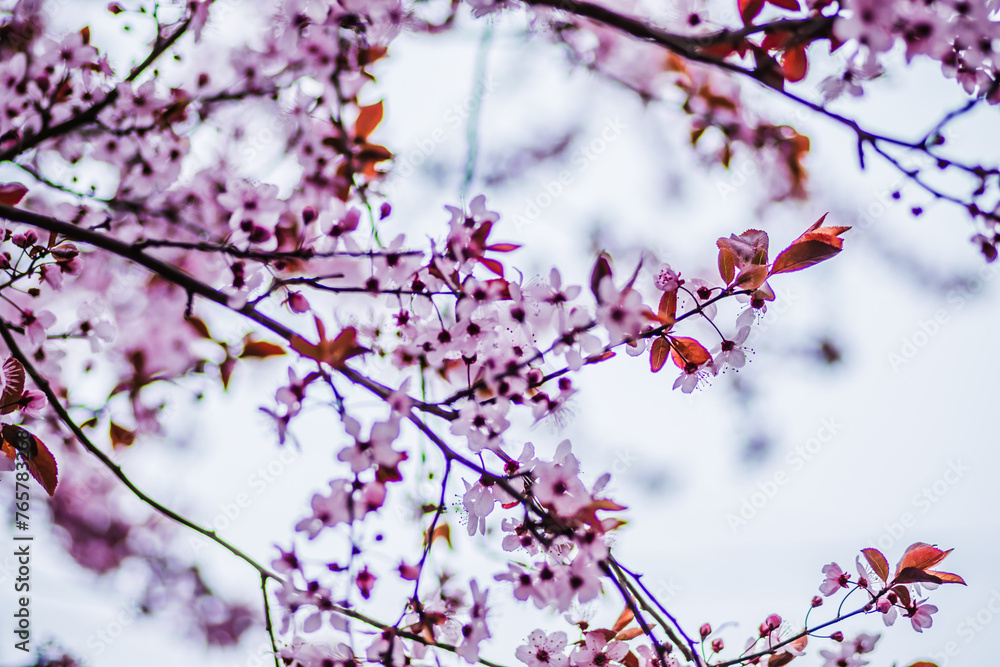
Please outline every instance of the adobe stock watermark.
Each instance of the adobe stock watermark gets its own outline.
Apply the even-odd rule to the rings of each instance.
[[[619,116],[606,121],[598,136],[576,149],[570,160],[573,169],[562,169],[556,178],[546,182],[540,191],[526,200],[520,211],[512,215],[512,220],[518,232],[536,221],[545,209],[550,207],[574,181],[605,153],[610,145],[617,141],[627,127]]]
[[[918,490],[911,498],[911,505],[912,509],[901,512],[897,518],[891,522],[883,524],[884,531],[870,543],[876,546],[884,553],[892,549],[911,529],[917,525],[919,516],[929,513],[965,476],[972,469],[960,460],[950,460],[947,468],[940,477]]]
[[[837,433],[844,428],[835,416],[821,419],[821,424],[814,435],[790,450],[785,457],[786,466],[775,471],[771,477],[757,482],[757,490],[741,498],[738,509],[734,512],[729,512],[726,516],[727,523],[734,534],[749,524],[768,503],[779,493],[780,489],[788,484],[794,475],[804,469],[807,464],[820,454],[826,445],[833,441]]]
[[[965,646],[969,645],[993,623],[1000,615],[1000,589],[995,588],[990,591],[991,596],[975,614],[966,617],[956,626],[955,634],[963,640]],[[940,667],[947,667],[953,659],[961,655],[962,645],[956,640],[951,640],[944,644],[941,651],[936,652],[929,657]]]
[[[119,638],[124,634],[126,629],[134,623],[137,619],[143,615],[141,608],[134,602],[120,609],[114,618],[103,627],[90,634],[86,640],[87,654],[83,656],[82,663],[88,665],[92,664],[91,659],[101,655]]]
[[[240,492],[231,500],[218,505],[219,512],[209,521],[209,527],[217,534],[223,533],[236,523],[246,510],[253,504],[254,500],[263,494],[302,454],[292,447],[283,447],[280,453],[248,476],[247,482],[252,492]],[[201,535],[192,534],[187,541],[195,555],[211,543],[211,540]]]
[[[959,311],[983,289],[996,276],[998,269],[996,264],[983,264],[979,269],[976,277],[964,285],[951,289],[945,297],[949,308],[938,308],[931,317],[919,320],[916,329],[910,334],[902,337],[897,348],[887,353],[887,361],[893,371],[898,372],[901,367],[909,364],[943,329],[950,321],[953,314]]]

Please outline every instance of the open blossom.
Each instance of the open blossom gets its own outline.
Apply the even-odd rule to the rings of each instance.
[[[461,627],[462,643],[456,648],[456,653],[462,656],[468,663],[472,664],[478,661],[480,643],[491,636],[486,624],[487,608],[487,599],[488,589],[480,591],[477,583],[474,579],[470,584],[472,593],[473,601],[470,611],[470,621]]]
[[[825,661],[822,667],[861,667],[870,663],[866,660],[856,654],[854,643],[843,643],[835,650],[824,649],[819,652]]]
[[[743,349],[743,344],[746,340],[750,332],[750,326],[742,326],[732,338],[721,342],[713,351],[714,363],[717,368],[721,369],[727,365],[732,368],[739,369],[745,365],[746,361],[746,357]]]
[[[661,264],[654,279],[654,283],[657,289],[667,292],[676,291],[685,281],[680,278],[680,274],[672,269],[669,264]]]
[[[706,378],[710,374],[714,375],[718,372],[718,368],[711,359],[699,365],[689,361],[681,371],[681,373],[673,384],[672,388],[676,389],[680,388],[683,393],[689,394],[693,392]]]
[[[640,332],[646,321],[644,314],[650,311],[643,303],[641,295],[634,289],[628,288],[619,293],[614,286],[610,277],[605,277],[601,282],[599,290],[602,304],[597,311],[597,320],[608,330],[610,342],[614,344],[620,343],[627,338],[636,336]]]
[[[608,641],[602,632],[586,632],[584,636],[584,646],[576,648],[571,655],[571,662],[574,667],[606,667],[608,663],[622,660],[629,651],[627,643],[619,641]]]
[[[831,596],[841,588],[847,588],[850,575],[843,572],[841,568],[835,563],[831,563],[821,568],[826,578],[818,590],[825,596]]]
[[[925,604],[926,600],[915,604],[915,606],[907,612],[914,630],[922,633],[925,628],[931,627],[932,623],[932,615],[939,610],[936,606],[929,604]]]
[[[529,636],[527,644],[519,646],[515,651],[516,658],[530,667],[565,667],[569,657],[562,653],[567,644],[567,634],[560,631],[548,634],[541,630],[534,630]]]

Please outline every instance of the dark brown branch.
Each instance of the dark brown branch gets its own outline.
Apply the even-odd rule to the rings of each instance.
[[[23,223],[108,251],[137,264],[184,289],[190,294],[199,296],[239,313],[283,338],[290,341],[295,334],[284,325],[261,313],[248,304],[242,307],[235,307],[230,304],[227,296],[174,266],[148,255],[132,246],[110,236],[74,225],[51,217],[0,204],[0,218]]]

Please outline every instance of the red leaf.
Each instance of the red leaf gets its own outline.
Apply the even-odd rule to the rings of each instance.
[[[735,268],[736,258],[733,252],[727,247],[720,246],[719,251],[718,263],[720,276],[726,285],[730,285],[735,277]]]
[[[612,627],[612,630],[617,633],[624,629],[634,620],[634,613],[627,607],[625,607]]]
[[[25,376],[24,368],[18,360],[12,357],[4,361],[2,368],[3,391],[0,397],[0,414],[7,414],[16,410],[23,392]]]
[[[872,548],[862,549],[862,553],[873,570],[883,581],[888,581],[889,573],[889,568],[888,563],[885,557],[878,549]]]
[[[840,252],[840,248],[836,248],[822,241],[811,240],[802,242],[796,242],[780,253],[776,259],[771,270],[771,275],[792,272],[804,269],[831,258]]]
[[[383,117],[383,103],[380,101],[375,104],[361,107],[358,117],[355,123],[355,137],[365,140],[378,125],[381,121]]]
[[[0,204],[14,206],[21,201],[28,191],[24,185],[19,183],[4,183],[0,185]]]
[[[908,547],[897,567],[897,571],[896,576],[905,569],[910,568],[915,568],[921,570],[925,570],[938,564],[953,550],[944,551],[933,546],[922,543],[916,543]]]
[[[631,628],[620,631],[613,639],[619,641],[627,641],[644,634],[642,628],[638,627]]]
[[[132,445],[135,440],[135,433],[119,425],[112,421],[110,424],[109,435],[113,449],[117,449],[120,447],[127,447]]]
[[[822,227],[826,214],[811,226],[775,259],[771,275],[799,270],[828,259],[836,254],[842,249],[844,239],[838,238],[851,227],[842,226]]]
[[[805,78],[808,68],[808,62],[804,46],[797,46],[785,51],[782,56],[780,61],[785,80],[789,82],[798,82]]]
[[[223,383],[224,389],[228,390],[228,385],[237,361],[238,360],[227,353],[226,358],[219,364],[220,376]]]
[[[672,358],[675,364],[682,369],[689,363],[699,366],[711,359],[711,356],[707,349],[696,340],[692,338],[680,337],[672,337],[670,340]]]
[[[736,268],[741,268],[747,264],[768,264],[767,260],[769,244],[769,239],[766,232],[751,229],[738,236],[733,234],[728,238],[718,238],[717,245],[720,249],[725,248],[733,253]]]
[[[658,313],[657,318],[663,325],[672,326],[676,319],[677,297],[677,290],[666,292],[661,296],[658,308]]]
[[[631,651],[629,651],[622,660],[622,664],[626,667],[640,667],[640,663],[636,655]]]
[[[499,261],[487,258],[479,258],[479,261],[488,269],[502,278],[504,275],[504,267]]]
[[[212,336],[206,323],[198,317],[192,316],[185,320],[196,332],[200,336],[205,339],[212,340]]]
[[[898,596],[903,607],[911,607],[911,601],[909,591],[906,586],[900,585],[892,587],[892,591]]]
[[[450,526],[446,523],[442,523],[434,528],[434,530],[425,535],[425,539],[424,544],[426,545],[433,542],[438,539],[444,539],[450,548],[452,548]]]
[[[590,364],[594,364],[602,362],[612,358],[615,356],[615,352],[608,350],[603,352],[595,354],[585,358],[584,363],[589,365]]]
[[[766,0],[771,4],[778,7],[793,11],[801,11],[801,7],[798,0]]]
[[[285,349],[276,344],[265,341],[248,340],[245,344],[243,350],[238,358],[266,358],[276,356],[281,356],[286,354]]]
[[[764,0],[738,0],[738,5],[742,19],[745,25],[749,25],[752,21],[760,12],[764,4]]]
[[[20,426],[4,424],[1,432],[5,443],[4,452],[7,453],[9,447],[18,452],[27,463],[28,470],[31,474],[43,487],[49,495],[53,496],[58,480],[57,465],[50,451],[39,439]]]
[[[941,579],[933,575],[922,569],[914,567],[906,567],[897,573],[893,581],[897,584],[906,584],[924,582],[939,584],[944,583]]]
[[[593,268],[591,278],[591,290],[598,302],[601,303],[601,299],[599,291],[600,284],[604,278],[612,276],[612,271],[607,254],[602,252],[598,257]]]
[[[301,355],[318,361],[327,363],[335,369],[344,369],[347,359],[370,351],[356,343],[356,329],[347,326],[332,342],[325,338],[325,327],[317,316],[315,320],[321,341],[317,344],[310,343],[298,335],[293,335],[290,341],[290,346]]]
[[[669,341],[663,338],[657,338],[652,345],[650,355],[650,362],[651,372],[655,373],[661,370],[666,361],[671,347]]]
[[[486,250],[498,252],[510,252],[518,249],[522,246],[520,244],[504,243],[497,243],[486,247]]]
[[[937,663],[930,662],[926,661],[919,661],[911,664],[909,667],[938,667]]]
[[[927,573],[936,577],[943,583],[958,583],[963,585],[967,585],[963,578],[956,574],[931,570],[926,570]]]
[[[740,272],[736,279],[734,284],[741,289],[755,290],[761,286],[766,280],[769,274],[767,265],[749,265]]]

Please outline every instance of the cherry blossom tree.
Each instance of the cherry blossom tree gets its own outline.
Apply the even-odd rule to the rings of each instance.
[[[771,613],[736,644],[708,619],[680,618],[615,551],[614,538],[628,512],[609,489],[609,474],[591,476],[568,440],[531,443],[513,435],[512,425],[559,421],[591,368],[640,355],[681,397],[746,364],[745,344],[783,284],[842,252],[851,227],[816,210],[775,253],[765,229],[734,230],[696,258],[620,262],[602,250],[589,259],[589,281],[574,285],[556,265],[534,278],[518,269],[519,233],[475,186],[474,141],[460,192],[441,192],[438,233],[425,239],[406,232],[409,212],[391,196],[397,152],[380,138],[380,126],[394,95],[376,79],[400,34],[422,34],[431,42],[462,26],[524,21],[531,40],[558,44],[578,66],[625,87],[646,104],[664,106],[689,129],[691,158],[728,169],[735,156],[752,155],[765,168],[765,202],[810,201],[809,137],[746,103],[746,90],[760,90],[841,126],[856,144],[859,169],[877,160],[898,171],[912,191],[955,209],[955,234],[970,236],[987,263],[998,258],[1000,169],[949,154],[948,129],[965,114],[1000,103],[997,0],[728,0],[718,3],[670,0],[667,14],[627,0],[256,1],[261,30],[230,31],[233,7],[220,1],[109,3],[103,19],[150,34],[133,53],[117,42],[102,43],[83,22],[70,33],[55,29],[58,2],[20,0],[0,4],[0,217],[4,222],[0,332],[4,347],[1,402],[3,487],[16,487],[15,513],[48,502],[46,519],[76,564],[105,578],[136,562],[143,567],[142,615],[171,615],[211,646],[235,646],[250,636],[266,637],[275,665],[448,664],[662,667],[785,664],[798,658],[828,665],[868,665],[884,632],[933,631],[934,589],[963,579],[935,568],[951,552],[920,541],[890,554],[861,543],[854,568],[815,563],[818,590],[803,591],[800,615]],[[190,394],[225,392],[259,366],[279,369],[282,385],[267,404],[246,409],[269,420],[276,452],[332,445],[323,491],[301,494],[299,516],[275,533],[270,558],[255,557],[134,482],[121,453],[170,446],[170,427],[199,404]],[[882,135],[839,110],[838,98],[864,96],[901,53],[906,63],[933,60],[968,100],[918,137]],[[169,546],[197,536],[260,579],[256,604],[229,599],[203,570]],[[499,637],[490,614],[492,596],[510,596],[524,607],[558,613],[523,637]],[[495,571],[464,571],[449,549],[458,540],[474,541],[504,560]],[[384,534],[386,522],[418,484],[436,488],[407,519],[406,547]],[[80,656],[38,654],[38,631],[18,636],[38,664],[76,664]],[[606,622],[583,620],[574,610],[591,603],[617,610]],[[813,96],[800,84],[817,65],[833,70]],[[836,626],[858,616],[871,617],[868,631],[848,637]],[[331,432],[317,434],[300,426],[307,414],[326,414]],[[264,170],[257,126],[280,151]],[[122,495],[141,500],[146,515],[121,510]],[[699,276],[693,267],[710,257],[718,271]]]

